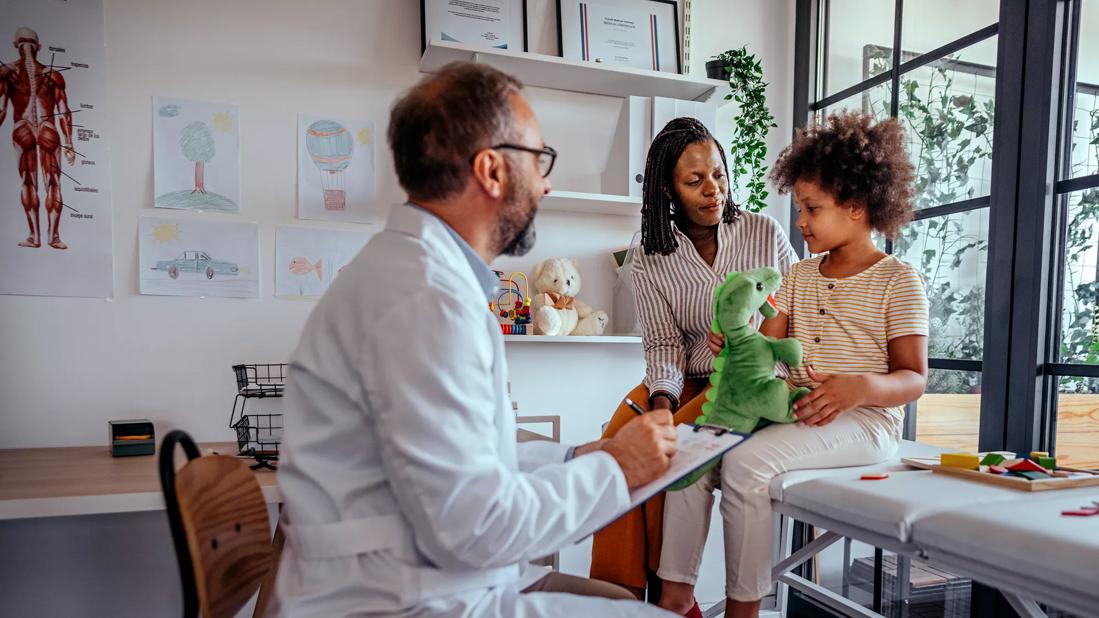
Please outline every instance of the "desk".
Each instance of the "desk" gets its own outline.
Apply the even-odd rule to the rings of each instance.
[[[112,457],[107,446],[15,449],[0,449],[0,520],[163,510],[164,506],[159,477],[157,456]],[[255,472],[267,504],[282,503],[282,497],[273,471],[260,469]],[[518,441],[556,439],[560,417],[528,417],[539,422],[554,422],[554,436],[547,436],[523,429],[518,430]],[[198,445],[204,455],[207,448],[223,454],[234,454],[237,447],[234,442],[215,442]]]
[[[111,457],[107,446],[15,449],[0,449],[0,520],[161,510],[165,509],[161,489],[156,456]],[[274,471],[258,470],[256,475],[267,503],[274,504],[282,501]],[[205,453],[207,448],[226,454],[236,453],[236,444],[231,442],[199,444],[200,452]]]

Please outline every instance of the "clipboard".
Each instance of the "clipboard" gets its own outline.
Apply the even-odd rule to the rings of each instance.
[[[632,510],[700,467],[715,459],[722,457],[725,453],[744,442],[751,435],[733,431],[725,427],[703,424],[699,425],[684,423],[677,426],[677,453],[671,460],[669,469],[659,478],[630,492],[630,505],[628,510]]]
[[[698,468],[715,459],[722,457],[725,453],[744,442],[752,435],[733,431],[724,427],[714,425],[683,423],[677,426],[677,454],[672,458],[670,468],[659,478],[647,484],[630,491],[630,504],[627,509],[619,513],[598,528],[578,537],[575,543],[579,543],[584,539],[602,530],[627,513],[663,491]]]

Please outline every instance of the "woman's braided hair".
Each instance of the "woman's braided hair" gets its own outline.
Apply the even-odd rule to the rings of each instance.
[[[657,134],[648,152],[643,182],[642,231],[641,243],[646,255],[654,254],[667,255],[675,252],[678,246],[672,230],[673,222],[686,217],[682,208],[677,208],[677,199],[673,179],[674,169],[685,148],[691,144],[712,141],[720,152],[726,175],[728,179],[728,168],[724,150],[705,126],[695,118],[681,117],[672,120]],[[732,223],[740,213],[739,207],[728,194],[721,220],[725,223]]]

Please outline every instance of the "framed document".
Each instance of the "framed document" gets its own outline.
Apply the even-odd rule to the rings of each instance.
[[[478,47],[527,51],[526,0],[420,0],[421,10],[421,45],[423,54],[428,40],[456,42]]]
[[[681,72],[678,15],[678,7],[675,0],[557,0],[559,45],[562,57],[571,61],[586,61],[675,73]]]

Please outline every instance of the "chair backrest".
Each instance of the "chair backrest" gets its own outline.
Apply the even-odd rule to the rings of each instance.
[[[186,433],[178,430],[168,433],[162,442],[159,462],[161,483],[180,570],[184,599],[184,618],[201,615],[205,618],[232,618],[257,590],[274,564],[267,507],[258,482],[247,464],[233,457],[218,455],[199,456],[198,448]],[[174,453],[177,444],[183,447],[189,461],[178,472],[175,468]]]

